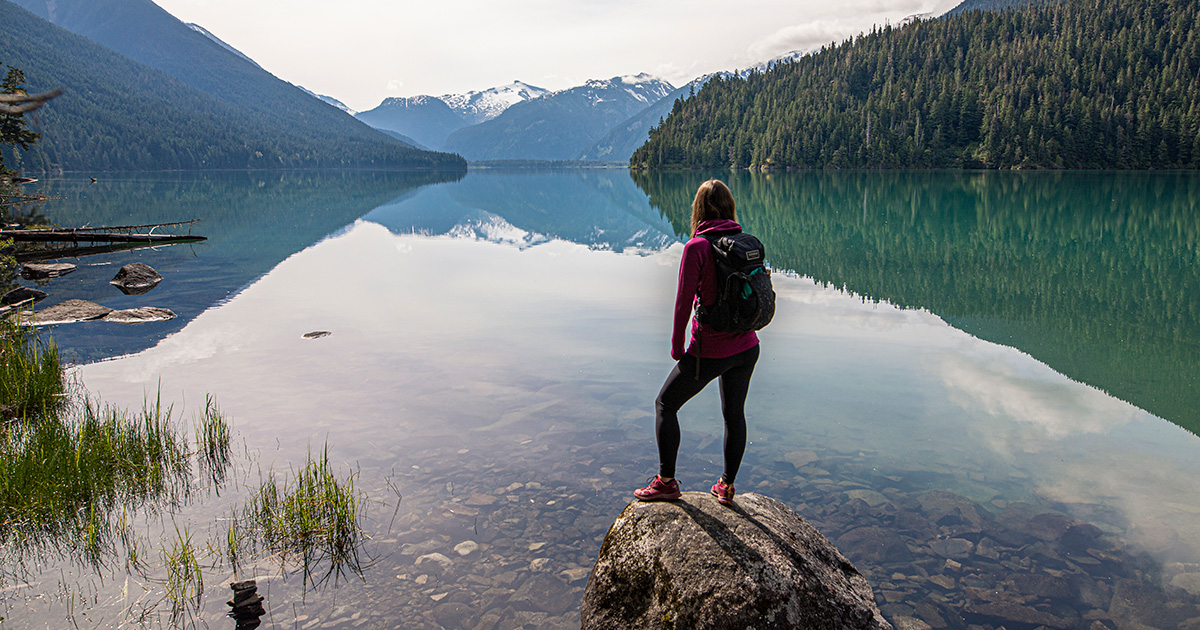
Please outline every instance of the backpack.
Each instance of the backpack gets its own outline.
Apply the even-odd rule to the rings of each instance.
[[[731,333],[744,333],[759,330],[769,324],[775,312],[775,293],[772,287],[769,270],[764,266],[765,250],[760,241],[750,234],[739,232],[702,235],[709,242],[716,262],[717,300],[713,305],[700,305],[697,309],[697,321],[717,331]]]

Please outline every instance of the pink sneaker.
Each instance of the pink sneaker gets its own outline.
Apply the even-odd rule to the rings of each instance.
[[[733,505],[733,500],[735,492],[734,486],[726,484],[722,477],[717,483],[713,485],[710,491],[712,495],[716,497],[719,503],[723,505],[729,506]]]
[[[673,500],[681,497],[681,493],[677,479],[673,479],[669,482],[664,482],[656,475],[649,479],[649,485],[643,488],[635,489],[634,494],[635,498],[642,501],[654,501]]]

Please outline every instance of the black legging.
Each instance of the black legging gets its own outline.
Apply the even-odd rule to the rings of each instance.
[[[678,410],[715,378],[719,378],[722,412],[725,426],[724,449],[724,478],[726,483],[732,485],[738,472],[745,448],[747,435],[744,406],[752,373],[759,355],[759,345],[732,356],[723,358],[702,358],[698,376],[695,356],[687,355],[672,369],[656,400],[656,437],[660,458],[660,477],[673,478],[681,435],[677,414]]]

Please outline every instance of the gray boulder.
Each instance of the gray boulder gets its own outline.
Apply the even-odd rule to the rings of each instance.
[[[35,303],[40,301],[47,297],[47,293],[39,290],[25,287],[18,287],[7,292],[2,296],[0,296],[0,305],[7,306],[14,306],[26,304],[31,302]]]
[[[92,302],[76,299],[71,299],[35,312],[30,323],[28,316],[24,321],[25,325],[33,324],[38,326],[77,322],[98,319],[108,314],[112,309]]]
[[[76,270],[76,265],[69,263],[49,263],[45,264],[27,263],[20,269],[20,275],[27,280],[38,280],[61,277]]]
[[[176,314],[172,311],[168,309],[157,307],[140,307],[132,309],[116,310],[106,314],[103,318],[104,321],[113,322],[123,324],[133,324],[160,321],[167,321],[175,318]]]
[[[124,293],[128,295],[141,295],[156,287],[163,279],[161,275],[151,267],[142,263],[131,263],[122,267],[110,282]]]
[[[722,506],[708,493],[689,492],[676,502],[630,503],[607,533],[584,594],[581,616],[582,630],[687,628],[699,630],[813,628],[892,630],[875,605],[871,588],[859,572],[817,529],[781,502],[753,493],[738,496],[734,508]]]

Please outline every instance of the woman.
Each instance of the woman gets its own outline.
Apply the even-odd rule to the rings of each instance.
[[[714,304],[717,294],[715,262],[711,246],[704,236],[741,232],[741,227],[736,221],[735,203],[729,188],[716,179],[704,182],[699,188],[693,201],[691,224],[693,237],[686,243],[681,263],[674,311],[671,357],[678,362],[669,375],[656,400],[656,437],[660,459],[660,471],[647,486],[634,491],[635,497],[641,501],[672,500],[682,496],[678,482],[674,477],[680,434],[677,411],[713,379],[718,377],[725,427],[723,475],[710,490],[723,505],[733,505],[734,484],[746,443],[746,425],[744,406],[752,373],[759,354],[759,341],[755,333],[725,333],[713,330],[697,322],[692,322],[690,346],[684,351],[685,328],[696,304]]]

